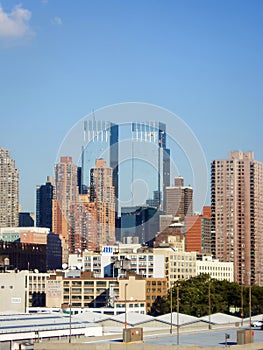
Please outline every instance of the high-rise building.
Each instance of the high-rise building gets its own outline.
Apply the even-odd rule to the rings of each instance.
[[[132,141],[142,142],[154,144],[157,146],[156,151],[156,155],[151,157],[156,157],[157,161],[157,191],[155,191],[155,199],[158,198],[159,202],[159,208],[165,209],[166,199],[165,200],[166,193],[165,188],[170,185],[170,150],[166,146],[166,125],[163,123],[155,121],[150,121],[146,122],[136,122],[132,123]]]
[[[116,238],[115,237],[115,195],[113,183],[113,169],[107,166],[105,160],[101,159],[96,159],[96,163],[95,167],[91,169],[90,174],[90,201],[95,203],[97,211],[97,233],[98,237],[97,242],[103,245],[111,244],[115,243]]]
[[[47,270],[52,270],[61,269],[62,265],[62,248],[61,241],[59,235],[56,234],[52,232],[50,232],[47,236],[47,251],[46,260]]]
[[[82,152],[81,181],[81,189],[85,188],[90,185],[90,171],[94,166],[96,159],[104,158],[106,162],[112,170],[112,182],[115,189],[115,193],[116,199],[118,199],[119,183],[118,175],[119,157],[119,152],[118,148],[119,138],[119,126],[113,123],[106,121],[91,119],[93,120],[84,120],[84,138],[83,142],[84,144]],[[114,205],[117,206],[117,200]]]
[[[97,212],[96,208],[95,203],[89,201],[88,195],[83,194],[79,196],[79,200],[71,205],[69,221],[70,226],[70,230],[69,249],[70,253],[79,253],[85,250],[93,251],[98,247],[97,224]]]
[[[82,174],[83,172],[82,167],[78,167],[78,171],[77,174],[78,178],[78,182],[79,194],[87,194],[88,192],[88,186],[87,186],[83,184],[82,183]]]
[[[26,212],[19,212],[19,227],[30,227],[34,226],[34,213]]]
[[[204,207],[203,208],[203,214],[201,220],[201,226],[202,246],[202,253],[206,255],[211,255],[212,257],[212,252],[214,251],[213,242],[214,233],[212,231],[212,221],[211,206],[206,206]]]
[[[72,157],[66,156],[62,156],[59,163],[55,165],[55,191],[54,198],[52,204],[52,232],[62,235],[63,262],[67,262],[69,245],[69,240],[70,228],[69,223],[70,211],[71,205],[77,201],[78,197],[77,174],[77,165],[73,164]]]
[[[100,120],[95,120],[95,114],[93,113],[92,119],[85,119],[83,125],[83,141],[81,163],[81,169],[79,169],[79,186],[81,194],[87,194],[91,179],[90,178],[90,172],[93,167],[97,159],[104,159],[110,168],[112,168],[112,183],[114,187],[115,195],[114,202],[115,200],[115,234],[118,234],[119,219],[118,216],[119,194],[119,125],[113,123],[108,121]]]
[[[184,186],[184,181],[182,177],[178,177],[180,178],[175,178],[174,183],[176,185],[172,186],[166,187],[166,215],[171,215],[179,217],[183,220],[186,215],[192,215],[193,209],[193,191],[192,187],[188,186]]]
[[[46,227],[52,230],[52,202],[54,194],[54,179],[48,175],[47,180],[45,185],[37,186],[36,191],[36,226],[39,227]]]
[[[211,243],[212,239],[211,234],[211,207],[205,206],[203,209],[203,214],[199,215],[186,215],[185,218],[186,242],[186,251],[190,252],[193,251],[206,254],[211,254]]]
[[[0,227],[11,227],[19,225],[19,214],[18,216],[19,208],[19,175],[18,170],[15,166],[15,162],[10,156],[9,150],[6,150],[0,147]]]
[[[121,207],[121,239],[123,243],[125,237],[133,236],[134,237],[138,237],[138,241],[143,244],[148,243],[154,238],[158,231],[159,225],[159,218],[160,214],[157,210],[157,208],[149,205],[145,206]]]
[[[234,277],[236,282],[248,285],[253,284],[263,285],[263,176],[263,163],[255,160],[253,152],[246,152],[236,151],[230,153],[228,159],[224,160],[213,160],[211,168],[211,194],[212,216],[212,228],[214,232],[215,257],[222,261],[234,261]]]

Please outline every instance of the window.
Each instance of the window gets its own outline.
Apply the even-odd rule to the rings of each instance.
[[[84,281],[84,285],[87,286],[93,286],[94,285],[94,281]]]
[[[72,281],[72,286],[81,286],[81,281]]]
[[[93,288],[84,288],[84,293],[91,294],[93,294],[94,290]]]
[[[97,286],[105,286],[106,288],[106,282],[104,281],[97,281]]]

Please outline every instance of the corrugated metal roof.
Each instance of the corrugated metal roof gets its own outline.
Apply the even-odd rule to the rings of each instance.
[[[181,325],[193,323],[201,321],[200,320],[200,319],[196,317],[184,314],[179,313],[178,316],[179,320],[178,324]],[[170,324],[171,322],[171,313],[167,314],[156,317],[156,320],[164,322]],[[177,312],[173,312],[172,315],[172,321],[173,325],[177,325]]]
[[[149,322],[155,319],[154,317],[148,315],[131,312],[128,312],[126,316],[127,323],[131,325],[136,325],[144,323]],[[112,320],[123,323],[125,322],[125,314],[123,313],[115,316],[113,316],[111,318]]]
[[[111,315],[106,315],[101,313],[97,313],[88,311],[89,312],[84,312],[80,314],[74,315],[72,318],[74,321],[88,323],[94,323],[106,320],[111,318],[113,316]]]
[[[200,320],[206,321],[209,322],[209,319],[211,323],[220,325],[221,324],[229,324],[239,322],[241,321],[241,318],[239,317],[234,316],[221,313],[214,313],[216,314],[212,314],[209,316],[205,316],[200,318]]]
[[[0,319],[0,333],[12,333],[34,331],[38,331],[59,329],[68,328],[69,326],[70,320],[68,315],[44,313],[38,314],[23,314],[3,315]],[[71,324],[71,328],[80,328],[85,326],[79,322],[72,317]]]
[[[252,316],[251,319],[252,321],[259,320],[263,320],[263,314],[258,314],[260,315]],[[248,317],[244,319],[245,322],[250,320],[250,318]]]

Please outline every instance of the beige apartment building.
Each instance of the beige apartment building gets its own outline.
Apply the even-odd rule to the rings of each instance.
[[[165,256],[165,276],[168,281],[168,287],[172,286],[176,281],[181,280],[186,280],[197,276],[201,274],[209,274],[213,278],[220,280],[226,280],[230,282],[234,282],[234,267],[233,262],[222,262],[217,259],[215,259],[210,255],[204,256],[196,252],[185,252],[176,250],[172,247],[167,248],[155,248],[154,253],[158,255],[160,254]]]
[[[155,248],[154,251],[155,254],[164,256],[165,260],[164,268],[165,270],[165,276],[169,282],[169,289],[177,280],[184,279],[188,279],[192,277],[196,276],[196,266],[197,252],[187,252],[176,250],[171,247],[169,248]]]
[[[97,211],[97,246],[102,245],[107,245],[115,243],[115,189],[113,185],[113,169],[107,166],[106,161],[101,159],[96,159],[95,167],[91,169],[90,176],[90,201],[95,203]]]
[[[53,232],[61,235],[62,239],[62,250],[63,248],[62,259],[63,263],[67,263],[69,251],[69,244],[70,228],[69,223],[70,211],[71,205],[77,201],[78,197],[77,174],[77,165],[73,164],[72,157],[68,156],[63,156],[60,158],[60,162],[55,165],[55,189],[54,198],[52,202],[52,230]]]
[[[212,228],[214,232],[214,254],[219,261],[234,262],[234,278],[237,283],[246,285],[253,284],[263,285],[263,176],[263,163],[255,160],[253,152],[246,152],[237,151],[229,153],[228,159],[220,160],[213,160],[211,167],[211,196],[212,218]]]

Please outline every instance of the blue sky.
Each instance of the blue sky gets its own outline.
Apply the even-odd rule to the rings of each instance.
[[[125,102],[144,102],[158,105],[175,113],[187,123],[201,143],[208,163],[213,159],[226,158],[229,151],[238,149],[246,151],[254,150],[256,159],[263,161],[262,135],[263,90],[263,2],[259,0],[247,1],[237,0],[165,0],[135,0],[131,1],[115,0],[94,1],[86,0],[27,0],[22,2],[2,0],[0,14],[0,146],[9,149],[20,171],[20,201],[24,211],[34,211],[35,186],[45,182],[46,176],[52,174],[58,149],[64,137],[73,125],[90,112],[108,105]]]

